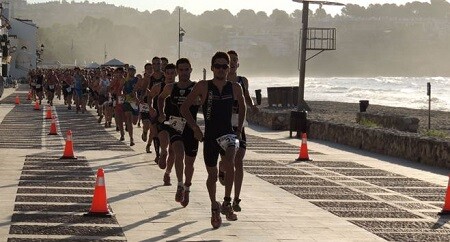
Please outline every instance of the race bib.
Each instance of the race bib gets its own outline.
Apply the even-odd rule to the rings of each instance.
[[[71,92],[72,88],[70,87],[66,88],[67,93],[68,92]]]
[[[49,85],[49,89],[54,89],[56,87],[53,85]]]
[[[165,121],[164,124],[168,125],[177,131],[181,133],[183,133],[186,123],[186,119],[185,119],[181,117],[174,116],[170,116],[168,121]]]
[[[226,134],[216,139],[216,140],[221,148],[222,148],[225,152],[228,147],[235,147],[236,149],[239,148],[239,140],[238,140],[236,135],[234,134]]]
[[[36,84],[36,88],[41,88],[41,85],[40,84]]]
[[[149,113],[149,108],[150,108],[148,104],[149,103],[143,103],[141,104],[140,104],[139,108],[141,113]]]
[[[124,102],[124,97],[123,96],[119,96],[118,98],[118,102],[116,103],[120,104],[123,104]]]
[[[238,125],[238,114],[233,113],[232,116],[232,120],[231,118],[232,125],[233,127],[237,127]],[[248,126],[248,122],[245,120],[244,119],[243,126],[244,127]]]

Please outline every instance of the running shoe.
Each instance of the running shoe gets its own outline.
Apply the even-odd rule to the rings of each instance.
[[[146,153],[152,153],[152,151],[150,149],[151,145],[150,147],[150,144],[147,144],[146,147]]]
[[[183,200],[183,193],[184,189],[183,186],[177,186],[177,190],[175,196],[175,201],[178,202],[182,202]]]
[[[220,214],[220,207],[221,207],[219,202],[216,202],[216,208],[211,208],[211,224],[214,229],[216,229],[220,227],[222,223],[222,220]]]
[[[189,195],[190,191],[186,190],[184,190],[183,193],[184,193],[183,196],[183,201],[181,203],[182,206],[185,207],[189,204]]]
[[[239,204],[241,200],[242,199],[236,199],[236,198],[233,200],[232,209],[233,207],[233,211],[237,212],[241,212],[241,208]]]
[[[229,221],[236,221],[237,219],[237,215],[235,214],[234,213],[230,202],[228,201],[224,201],[222,204],[221,209],[221,213],[227,217],[225,218]]]
[[[171,185],[170,178],[170,174],[166,173],[164,173],[163,182],[164,182],[164,186],[169,186]]]

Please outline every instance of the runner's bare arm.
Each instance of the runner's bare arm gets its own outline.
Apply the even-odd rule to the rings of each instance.
[[[203,104],[206,97],[207,87],[207,81],[201,81],[196,84],[195,85],[191,93],[188,95],[186,100],[185,100],[181,106],[180,111],[182,115],[186,120],[187,124],[193,129],[198,128],[199,130],[199,126],[196,123],[190,112],[190,107],[198,104],[198,98],[202,99],[201,100],[201,104],[202,102]]]
[[[242,88],[238,83],[233,83],[233,91],[235,98],[238,102],[239,109],[238,112],[238,123],[237,132],[240,134],[242,131],[243,124],[246,116],[246,110],[247,110],[245,101],[243,93]]]
[[[164,113],[165,103],[166,98],[171,94],[173,88],[173,84],[170,84],[166,85],[161,93],[158,97],[158,112],[160,115],[161,120],[158,121],[163,122],[165,119],[166,118]]]

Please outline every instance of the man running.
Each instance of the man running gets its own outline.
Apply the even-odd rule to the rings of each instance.
[[[231,193],[234,177],[234,158],[236,150],[236,138],[240,140],[240,135],[245,117],[246,108],[242,90],[239,84],[227,81],[230,60],[228,54],[224,52],[218,52],[212,57],[211,68],[214,76],[212,80],[201,81],[194,86],[194,88],[181,107],[181,113],[186,119],[188,125],[193,129],[196,140],[204,140],[204,160],[208,174],[207,183],[207,187],[211,203],[211,223],[214,229],[220,227],[221,223],[220,211],[226,215],[227,220],[233,221],[237,220],[237,216],[233,212],[231,204]],[[217,167],[217,162],[219,154],[223,157],[224,165],[224,169],[227,174],[225,181],[225,194],[224,201],[221,206],[216,200],[216,186],[218,170]],[[202,131],[191,114],[190,111],[191,106],[195,105],[199,97],[202,104],[205,123],[205,131],[204,136]],[[237,130],[233,131],[231,120],[232,118],[233,104],[236,99],[239,105]]]
[[[158,104],[160,114],[159,119],[160,123],[166,121],[174,125],[165,127],[168,132],[170,137],[170,146],[172,147],[175,157],[175,169],[178,182],[177,191],[175,196],[175,200],[185,207],[189,204],[189,195],[194,169],[194,164],[197,154],[199,141],[195,139],[193,130],[189,126],[185,126],[185,120],[184,123],[180,111],[181,104],[186,100],[187,95],[191,92],[196,82],[191,82],[190,77],[192,70],[191,65],[189,60],[185,58],[180,58],[176,64],[176,68],[179,79],[179,83],[168,84],[165,86],[163,92],[159,95]],[[163,179],[165,184],[170,183],[170,176],[171,168],[168,163]],[[199,107],[198,103],[191,106],[190,110],[192,117],[196,120]],[[177,126],[178,119],[182,121],[181,126]],[[183,185],[183,169],[185,172],[185,181]],[[176,121],[176,123],[170,122],[171,120]],[[170,106],[165,106],[166,102]],[[166,112],[163,111],[165,107]]]
[[[129,133],[130,141],[130,147],[135,145],[133,137],[133,124],[137,124],[138,114],[139,114],[138,107],[137,91],[136,85],[137,83],[137,77],[135,77],[136,71],[135,67],[131,65],[128,69],[128,72],[126,80],[123,86],[123,91],[122,91],[124,99],[123,107],[126,129]]]
[[[149,96],[153,86],[154,86],[158,84],[163,84],[165,79],[164,74],[164,73],[161,68],[162,63],[160,58],[155,56],[152,60],[152,64],[153,72],[150,77],[150,82],[148,90],[149,90]],[[159,164],[158,160],[160,155],[160,143],[158,137],[157,120],[153,120],[153,122],[151,122],[150,129],[150,136],[147,145],[149,148],[153,140],[153,142],[156,155],[155,161],[158,165]],[[154,100],[149,100],[150,105],[153,105],[153,109],[157,111],[158,107],[157,106],[157,100],[156,96],[151,97],[156,99]]]
[[[234,183],[234,197],[232,207],[235,212],[240,212],[241,210],[240,204],[241,199],[239,198],[242,186],[244,172],[243,171],[243,159],[245,155],[246,151],[246,138],[244,126],[242,129],[241,138],[239,141],[239,149],[237,150],[234,162],[235,162]],[[253,102],[251,98],[249,93],[248,88],[249,87],[247,78],[237,75],[237,70],[239,66],[239,60],[238,55],[235,50],[231,50],[227,52],[230,57],[230,70],[227,77],[228,81],[239,84],[242,88],[244,96],[245,101],[248,107],[251,107],[252,112],[257,112],[258,110],[257,106]],[[232,119],[233,130],[237,130],[238,120],[238,114],[239,106],[237,102],[234,103]],[[222,160],[219,164],[219,181],[224,185],[225,175],[226,173],[222,170],[223,164]],[[244,120],[244,124],[246,123]]]

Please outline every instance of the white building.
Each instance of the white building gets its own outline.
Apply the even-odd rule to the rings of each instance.
[[[37,62],[37,51],[42,51],[37,49],[37,43],[36,41],[37,37],[37,26],[30,20],[26,20],[13,18],[10,20],[11,26],[9,33],[10,45],[16,48],[15,52],[10,53],[11,57],[9,73],[13,78],[17,79],[22,77],[26,77],[27,74],[30,69],[35,69]]]
[[[25,77],[30,69],[35,69],[38,61],[38,53],[42,53],[42,49],[37,50],[37,31],[38,27],[30,20],[12,18],[13,9],[10,9],[10,5],[9,1],[3,1],[0,3],[1,9],[1,24],[0,33],[3,37],[2,46],[2,59],[2,76],[7,76],[11,75],[14,79]]]

